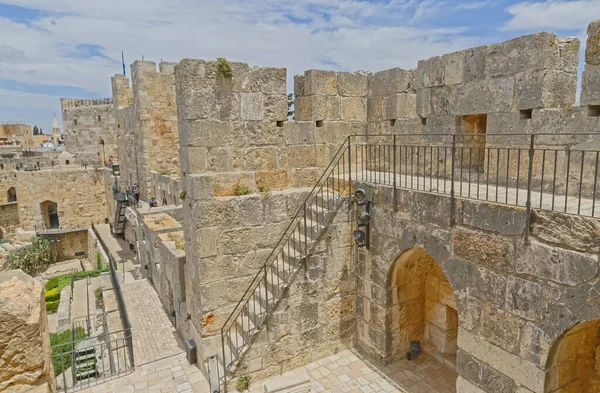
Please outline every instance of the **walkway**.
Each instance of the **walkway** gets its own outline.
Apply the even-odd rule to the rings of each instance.
[[[136,253],[130,250],[129,245],[124,239],[113,237],[112,233],[111,233],[109,224],[100,224],[95,226],[98,234],[108,249],[112,257],[117,263],[117,268],[120,273],[118,278],[127,277],[125,281],[131,281],[133,277],[128,277],[128,275],[123,273],[127,272],[131,273],[136,270],[135,264],[136,258]]]
[[[313,391],[331,393],[359,393],[382,392],[415,393],[455,393],[457,374],[432,358],[424,353],[412,361],[404,360],[385,366],[369,362],[353,350],[343,350],[337,354],[329,356],[279,376],[271,377],[261,381],[254,381],[251,386],[250,393],[264,393],[264,385],[276,383],[275,381],[298,381],[304,378],[311,379],[309,383]]]
[[[526,184],[521,184],[517,187],[508,187],[494,184],[490,178],[487,184],[485,175],[481,173],[478,179],[477,174],[472,174],[469,181],[454,180],[455,197],[460,198],[471,199],[525,207],[527,199],[527,179],[521,179]],[[563,212],[585,216],[600,217],[600,199],[586,198],[576,196],[554,195],[550,192],[540,192],[539,184],[531,193],[532,208]],[[452,181],[442,178],[426,176],[412,176],[408,174],[396,174],[395,179],[397,188],[448,195],[451,193]],[[362,171],[352,173],[352,181],[362,181],[393,186],[394,182],[394,175],[389,172]],[[579,192],[571,188],[568,194],[572,195]],[[347,180],[347,173],[338,176]]]

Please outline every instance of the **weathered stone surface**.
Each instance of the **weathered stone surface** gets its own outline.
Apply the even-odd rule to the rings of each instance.
[[[264,95],[261,93],[241,93],[241,112],[240,112],[242,120],[262,120],[264,116]]]
[[[55,392],[53,367],[50,352],[50,343],[45,308],[43,287],[41,283],[19,270],[0,272],[0,324],[2,331],[0,338],[0,350],[3,354],[0,358],[0,392],[5,390],[12,391],[21,389],[27,386],[33,387],[46,384],[49,392]]]
[[[337,75],[335,71],[317,70],[311,70],[305,71],[304,90],[305,95],[328,95],[332,96],[337,94]]]
[[[465,51],[450,53],[443,56],[445,76],[445,86],[454,85],[458,84],[463,83],[463,79],[465,58]]]
[[[359,97],[347,97],[342,99],[342,116],[343,120],[348,121],[366,121],[367,116],[367,112],[366,99]]]
[[[525,225],[525,209],[514,207],[483,203],[468,201],[463,202],[463,224],[474,227],[486,230],[493,231],[509,235],[517,235],[523,233]]]
[[[431,114],[430,89],[428,88],[422,88],[417,91],[416,98],[416,112],[418,116],[427,118]]]
[[[378,72],[371,74],[369,82],[369,94],[373,96],[386,96],[395,93],[409,92],[413,90],[413,70],[406,70],[399,68],[395,68]]]
[[[286,144],[290,145],[301,144],[316,144],[316,130],[315,123],[307,121],[306,122],[298,121],[293,121],[291,122],[287,122],[284,127],[285,131],[285,136]]]
[[[485,67],[487,48],[486,46],[481,46],[475,48],[469,49],[465,51],[465,64],[463,69],[464,73],[463,80],[464,83],[473,82],[485,79]]]
[[[388,96],[383,99],[384,113],[384,119],[393,119],[414,117],[416,113],[416,95],[407,93],[397,93]]]
[[[304,89],[305,77],[304,75],[295,75],[294,78],[294,98],[301,97],[305,95]]]
[[[600,224],[596,219],[580,216],[570,215],[543,210],[533,210],[531,221],[531,234],[536,237],[545,242],[556,244],[568,248],[574,249],[578,251],[590,253],[600,253]]]
[[[580,46],[580,42],[578,38],[574,37],[568,37],[559,39],[560,55],[560,70],[571,73],[577,73],[579,64]]]
[[[524,72],[518,76],[516,81],[517,109],[552,108],[559,108],[568,107],[575,104],[576,100],[577,78],[576,74],[559,71],[543,70]]]
[[[582,77],[581,104],[584,105],[600,105],[600,91],[597,87],[600,83],[600,65],[596,65],[586,64]]]
[[[522,246],[517,249],[517,257],[516,272],[521,273],[530,274],[534,276],[552,281],[558,283],[569,285],[577,285],[593,278],[598,274],[598,259],[597,255],[590,255],[546,245],[532,239],[530,246]]]
[[[508,275],[507,283],[506,302],[506,309],[511,312],[524,318],[532,321],[536,319],[541,304],[542,286],[535,282]]]
[[[492,307],[485,305],[482,310],[481,321],[481,327],[479,331],[480,336],[499,347],[512,353],[517,353],[519,344],[518,340],[520,327],[524,321],[514,315]]]
[[[444,77],[445,63],[442,58],[442,57],[438,56],[425,60],[420,60],[418,63],[417,69],[415,73],[416,88],[439,86],[444,85]]]
[[[487,234],[481,234],[464,230],[457,230],[453,232],[453,237],[452,241],[454,254],[465,259],[474,261],[481,265],[509,272],[514,271],[514,245],[511,240],[498,236]]]
[[[465,393],[488,393],[474,384],[468,381],[461,376],[459,376],[456,383],[456,387],[458,392]]]
[[[482,369],[482,373],[480,386],[484,388],[485,391],[497,393],[512,393],[514,389],[514,381],[505,375],[490,367],[484,364],[483,363]]]
[[[585,60],[587,64],[600,66],[600,20],[595,20],[588,25],[587,33],[588,35],[586,47]]]
[[[359,72],[337,72],[337,91],[340,96],[350,96],[363,97],[367,95],[368,87],[368,79],[367,75]]]
[[[482,366],[480,362],[464,351],[460,349],[457,351],[456,364],[456,371],[464,378],[470,381],[476,385],[480,383],[481,377]]]

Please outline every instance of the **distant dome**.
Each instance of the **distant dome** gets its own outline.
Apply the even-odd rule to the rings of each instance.
[[[74,156],[66,151],[64,151],[60,153],[58,157],[59,163],[61,165],[69,165],[73,164],[73,162]]]

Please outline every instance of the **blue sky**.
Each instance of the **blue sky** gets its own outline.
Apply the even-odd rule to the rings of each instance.
[[[59,97],[63,96],[87,98],[111,96],[110,76],[121,71],[121,50],[125,52],[127,66],[136,59],[178,61],[184,57],[207,58],[223,57],[256,65],[288,67],[288,80],[309,68],[374,71],[394,67],[415,68],[417,60],[473,46],[501,41],[527,33],[545,30],[555,32],[561,36],[578,36],[585,43],[585,30],[589,22],[600,17],[600,0],[297,0],[293,2],[288,0],[121,0],[0,0],[0,122],[21,120],[50,129],[53,113],[60,119]]]

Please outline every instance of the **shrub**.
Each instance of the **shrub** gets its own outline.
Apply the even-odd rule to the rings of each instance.
[[[102,261],[102,260],[100,252],[97,252],[96,256],[97,268],[99,270],[101,270],[103,266]]]
[[[50,290],[45,292],[45,299],[46,303],[55,301],[60,300],[60,294],[61,292],[57,289],[59,288],[54,288]]]
[[[258,184],[258,188],[259,192],[263,193],[267,193],[270,190],[268,186],[263,184]]]
[[[224,58],[220,57],[221,58],[217,58],[217,63],[216,65],[217,71],[225,77],[232,77],[233,75],[233,71],[232,66],[230,62]]]
[[[179,196],[182,201],[186,199],[186,192],[184,191],[182,191]]]
[[[243,185],[241,185],[238,181],[235,186],[233,192],[236,196],[246,195],[250,194],[250,190],[247,186]]]
[[[32,275],[45,269],[50,262],[50,242],[46,239],[36,237],[32,237],[30,240],[31,244],[14,250],[7,255],[6,266],[9,269],[21,269],[26,273]]]
[[[50,334],[50,343],[52,347],[52,358],[54,366],[55,375],[59,375],[63,370],[63,364],[67,368],[71,366],[71,355],[72,347],[70,343],[72,342],[72,333],[70,329],[68,329],[62,332]],[[76,340],[81,340],[87,336],[84,329],[78,326],[75,330],[75,336]]]
[[[94,291],[95,296],[98,301],[102,300],[103,298],[103,288],[102,286],[98,286]]]
[[[249,390],[250,385],[251,377],[247,375],[243,375],[241,376],[240,376],[236,383],[236,388],[239,392],[243,392],[244,391]]]
[[[60,299],[58,299],[58,300],[46,302],[46,311],[50,313],[53,313],[57,311],[60,301]]]

